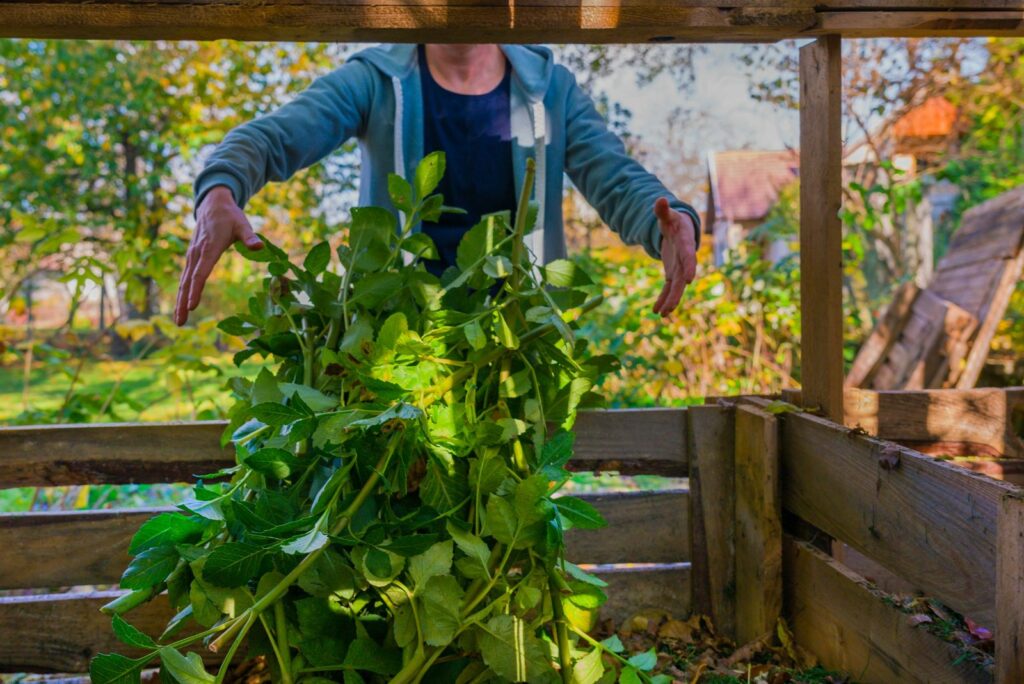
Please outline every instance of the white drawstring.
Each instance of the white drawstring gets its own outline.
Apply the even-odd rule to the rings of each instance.
[[[395,75],[392,79],[395,101],[395,113],[393,143],[394,147],[394,173],[404,179],[406,175],[404,156],[404,138],[403,134],[404,102],[401,80]],[[402,258],[405,265],[409,265],[413,262],[414,256],[407,252],[402,252]],[[400,225],[404,227],[406,218],[403,212],[399,208],[398,213]]]
[[[532,106],[536,169],[535,184],[535,193],[538,209],[535,229],[530,236],[531,247],[537,264],[544,264],[546,174],[546,149],[547,139],[546,110],[542,100],[535,102]]]

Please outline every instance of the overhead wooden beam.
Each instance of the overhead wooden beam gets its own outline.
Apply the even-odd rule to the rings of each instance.
[[[752,0],[724,3],[719,0],[433,0],[271,0],[255,3],[215,0],[188,2],[181,0],[0,0],[0,37],[118,39],[216,39],[363,42],[636,42],[759,42],[834,34],[855,37],[1024,35],[1023,0],[975,0],[952,7],[929,0],[892,0],[815,2],[811,0]]]
[[[800,198],[801,323],[801,372],[804,404],[820,407],[824,415],[839,423],[843,422],[843,355],[842,265],[840,212],[842,187],[841,96],[841,42],[839,36],[825,36],[800,49],[800,141],[801,175]]]

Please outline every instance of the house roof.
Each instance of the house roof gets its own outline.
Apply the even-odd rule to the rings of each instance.
[[[912,109],[893,124],[892,134],[895,139],[916,138],[946,137],[953,132],[958,115],[958,108],[943,96],[933,96],[920,105]]]
[[[767,216],[777,199],[781,189],[799,177],[799,156],[796,150],[768,151],[739,150],[709,153],[709,170],[711,190],[708,203],[708,230],[718,217],[731,222],[762,220]]]

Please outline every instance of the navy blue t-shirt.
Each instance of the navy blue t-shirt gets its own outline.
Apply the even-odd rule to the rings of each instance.
[[[424,262],[429,272],[439,275],[455,263],[458,243],[467,230],[476,224],[483,215],[505,210],[515,211],[516,199],[513,171],[510,114],[510,68],[507,62],[504,77],[498,86],[489,93],[478,95],[463,95],[446,90],[434,80],[427,65],[424,46],[420,44],[419,53],[424,112],[424,154],[442,150],[446,157],[446,171],[437,189],[443,196],[446,205],[465,209],[466,214],[443,214],[438,222],[423,222],[422,229],[437,244],[440,260]]]

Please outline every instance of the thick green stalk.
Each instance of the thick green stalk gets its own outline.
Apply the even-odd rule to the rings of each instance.
[[[292,684],[290,650],[287,633],[287,622],[283,603],[279,601],[274,604],[275,629],[277,642],[278,656],[280,660],[281,674],[282,684]]]
[[[534,184],[535,168],[535,163],[534,159],[528,159],[521,193],[518,199],[512,248],[512,273],[510,281],[513,293],[518,293],[521,281],[521,272],[520,267],[524,255],[525,247],[524,243],[527,218],[528,214],[530,194]]]
[[[561,599],[561,593],[559,584],[554,577],[556,570],[552,569],[549,573],[549,590],[554,618],[554,627],[557,639],[561,669],[561,677],[564,684],[571,684],[573,676],[572,665],[572,660],[565,614]]]

